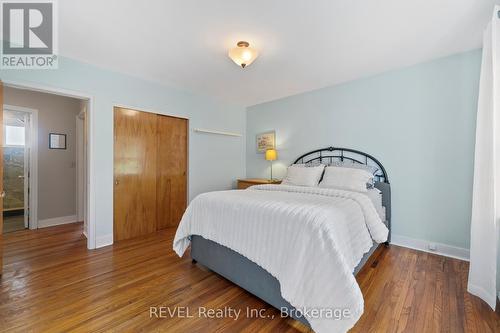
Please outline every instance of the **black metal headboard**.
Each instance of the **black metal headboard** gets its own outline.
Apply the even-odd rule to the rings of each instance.
[[[379,189],[382,193],[382,203],[386,210],[386,221],[384,221],[389,230],[388,240],[385,244],[389,244],[391,237],[391,187],[386,170],[380,162],[374,157],[366,153],[352,149],[344,148],[326,147],[328,148],[319,149],[309,152],[297,158],[293,164],[310,164],[321,163],[326,164],[333,163],[336,161],[343,161],[347,160],[356,163],[375,167],[376,169],[374,173],[375,181],[375,187]]]
[[[344,148],[326,147],[328,148],[319,149],[309,152],[297,158],[293,164],[308,164],[321,163],[325,164],[332,163],[336,161],[345,161],[347,160],[356,163],[371,166],[377,169],[374,173],[374,175],[377,182],[389,183],[389,181],[386,170],[378,160],[372,156],[366,153],[352,149]]]

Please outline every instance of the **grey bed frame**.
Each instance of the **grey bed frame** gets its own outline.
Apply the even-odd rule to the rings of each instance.
[[[197,235],[191,235],[191,255],[193,263],[198,263],[217,273],[278,309],[284,308],[295,309],[292,305],[281,296],[279,281],[268,272],[242,255],[224,246]],[[331,163],[348,161],[359,164],[364,164],[374,167],[375,185],[382,193],[382,203],[386,210],[386,224],[389,230],[389,237],[385,245],[389,245],[391,233],[391,193],[390,184],[385,169],[379,161],[370,155],[353,149],[328,147],[307,153],[299,157],[293,164],[302,164]],[[354,274],[358,273],[381,244],[375,243],[371,249],[364,256],[355,269]],[[298,311],[288,311],[294,319],[298,320],[304,324],[310,326],[306,319],[302,316],[297,316]]]

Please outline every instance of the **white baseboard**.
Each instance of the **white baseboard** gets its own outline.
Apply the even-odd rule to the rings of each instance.
[[[65,224],[78,222],[77,216],[76,215],[72,215],[70,216],[65,216],[47,219],[39,220],[38,221],[37,227],[40,228],[50,227],[53,226]]]
[[[453,258],[462,260],[469,261],[469,250],[464,248],[457,247],[445,244],[433,242],[425,240],[416,239],[404,236],[392,234],[391,237],[391,244],[409,248],[435,254]],[[430,250],[429,247],[430,243],[436,246],[436,250]]]
[[[99,248],[111,245],[113,244],[113,234],[106,234],[108,235],[98,236],[96,238],[96,248]]]

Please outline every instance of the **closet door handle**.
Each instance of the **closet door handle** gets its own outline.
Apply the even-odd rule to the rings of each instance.
[[[0,192],[0,198],[4,198],[6,196],[6,192],[4,190]]]
[[[115,181],[115,185],[119,185],[119,181],[117,178]]]

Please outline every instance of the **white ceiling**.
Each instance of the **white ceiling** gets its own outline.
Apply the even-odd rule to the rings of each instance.
[[[105,68],[211,96],[226,101],[247,106],[410,65],[431,59],[481,47],[482,32],[492,15],[493,7],[499,0],[261,0],[148,0],[66,0],[58,2],[60,14],[59,36],[60,54]],[[260,51],[260,57],[246,69],[239,68],[226,56],[227,52],[238,40],[247,40]]]

